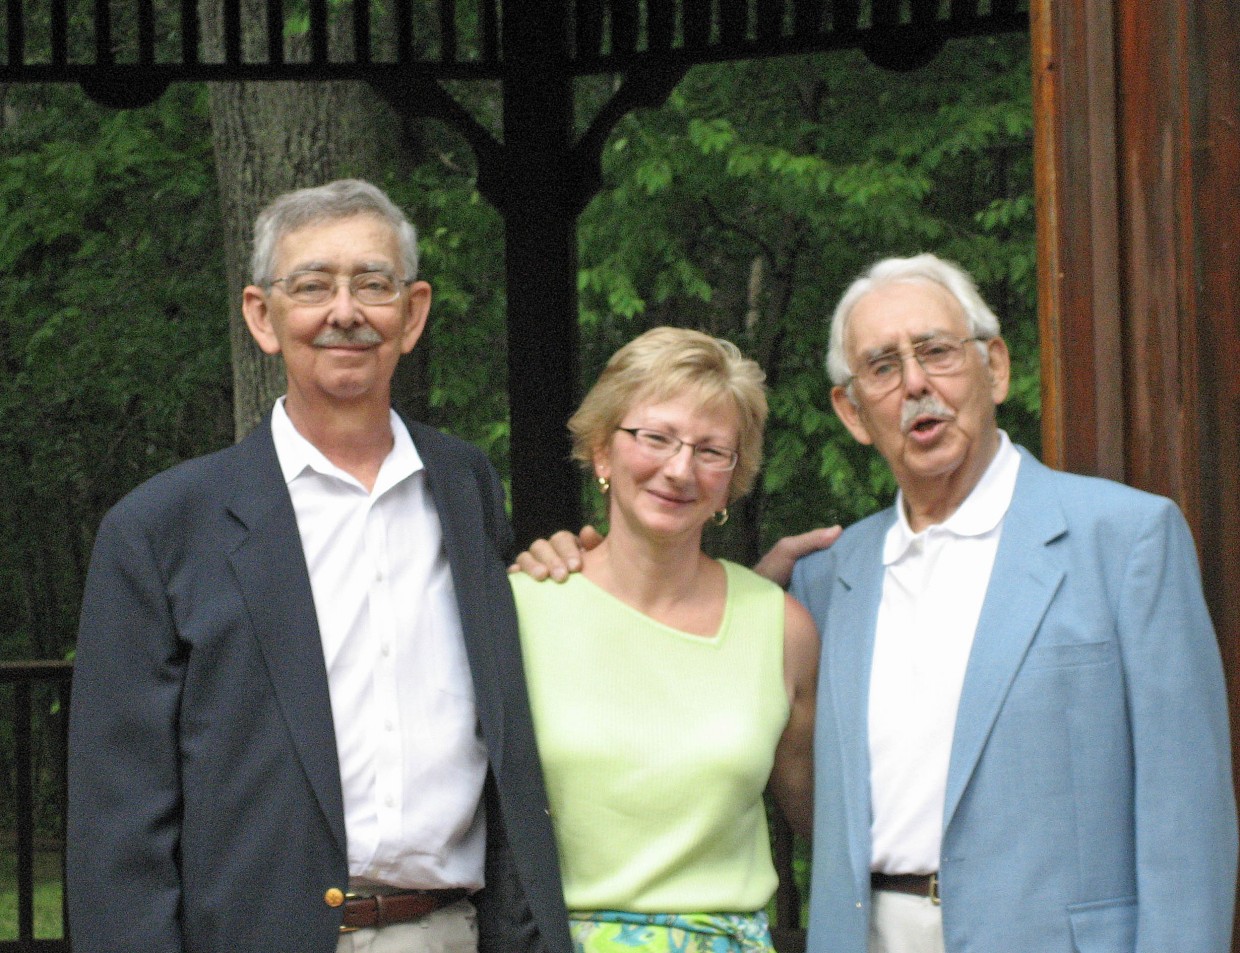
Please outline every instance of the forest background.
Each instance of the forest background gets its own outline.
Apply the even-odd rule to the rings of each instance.
[[[502,220],[479,194],[470,148],[451,128],[430,120],[399,124],[362,84],[250,84],[174,85],[151,107],[117,112],[94,104],[70,86],[0,86],[0,466],[8,481],[0,500],[0,660],[70,657],[92,537],[103,513],[129,490],[159,470],[230,443],[278,393],[279,371],[235,350],[246,233],[254,212],[277,192],[340,175],[361,174],[385,188],[418,225],[424,276],[436,291],[430,329],[399,374],[397,401],[410,414],[479,444],[506,476],[508,424]],[[763,475],[738,518],[709,540],[715,552],[744,558],[789,532],[854,520],[889,502],[895,489],[883,461],[851,439],[832,413],[825,371],[826,322],[843,287],[877,257],[933,250],[972,271],[1001,321],[1014,356],[1014,382],[1000,422],[1018,442],[1039,450],[1039,364],[1036,323],[1030,71],[1027,36],[954,40],[931,65],[910,73],[887,73],[850,51],[693,68],[661,109],[635,112],[621,121],[603,151],[604,187],[578,221],[582,391],[617,347],[649,327],[665,324],[694,327],[732,340],[766,370],[771,408]],[[499,87],[482,82],[452,84],[452,94],[491,129],[500,121]],[[577,81],[582,125],[615,87],[612,76]],[[9,728],[0,714],[0,778],[11,778]],[[11,802],[0,803],[0,830],[11,829]],[[597,495],[586,485],[587,511],[599,516]]]

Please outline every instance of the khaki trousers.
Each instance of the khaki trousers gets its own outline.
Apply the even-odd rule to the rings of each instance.
[[[467,898],[456,903],[435,911],[415,921],[390,925],[376,929],[362,929],[339,935],[336,953],[478,953],[478,934],[475,909]]]
[[[874,890],[872,894],[872,909],[868,948],[869,953],[945,953],[941,908],[927,897],[915,896],[894,891]]]

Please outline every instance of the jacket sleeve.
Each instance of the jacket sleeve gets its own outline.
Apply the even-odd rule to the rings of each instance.
[[[506,499],[504,489],[497,472],[488,462],[484,466],[484,472],[479,475],[479,486],[483,501],[483,514],[486,531],[502,561],[507,565],[514,559],[516,554],[513,535],[505,504]]]
[[[474,895],[473,901],[477,909],[479,926],[479,953],[546,953],[555,947],[551,940],[544,937],[525,892],[503,821],[503,812],[492,780],[488,778],[487,805],[487,824],[486,887]],[[562,927],[566,928],[567,914]]]
[[[1157,514],[1129,553],[1116,611],[1131,722],[1134,765],[1134,804],[1138,906],[1137,953],[1172,950],[1212,953],[1229,949],[1235,900],[1237,852],[1237,822],[1232,782],[1227,698],[1216,637],[1203,599],[1195,549],[1187,525],[1175,505],[1163,500]]]
[[[150,544],[137,524],[112,510],[99,529],[87,578],[76,653],[69,728],[67,886],[72,943],[77,953],[121,953],[140,949],[149,953],[174,953],[183,949],[179,916],[181,883],[177,860],[180,831],[180,790],[178,764],[177,719],[184,667],[162,580]]]
[[[483,512],[484,530],[504,565],[497,566],[491,632],[494,652],[502,659],[500,669],[508,676],[501,688],[505,713],[503,778],[489,777],[484,795],[487,811],[486,887],[473,897],[479,913],[479,953],[569,953],[571,949],[554,838],[534,735],[520,652],[515,608],[504,568],[513,557],[513,538],[505,507],[504,489],[496,472],[479,453],[480,463],[476,470]]]

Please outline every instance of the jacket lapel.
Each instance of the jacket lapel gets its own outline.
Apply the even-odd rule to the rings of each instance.
[[[346,845],[340,775],[326,670],[309,577],[294,512],[272,443],[269,418],[237,448],[241,455],[233,495],[227,507],[246,532],[229,558],[250,617],[277,699],[300,762],[342,851]]]
[[[1022,449],[1022,459],[1012,502],[1004,520],[1001,537],[967,667],[954,732],[945,803],[945,828],[949,825],[1025,655],[1064,576],[1063,568],[1048,549],[1048,544],[1068,531],[1066,521],[1044,466]]]
[[[852,832],[849,839],[852,868],[859,882],[868,883],[872,849],[870,841],[871,815],[870,773],[868,737],[868,702],[875,633],[883,582],[882,543],[894,517],[894,511],[890,511],[890,517],[876,522],[866,538],[839,564],[836,576],[829,582],[837,587],[831,602],[831,611],[823,637],[826,641],[826,666],[839,734],[842,741],[841,762],[845,795],[846,830]]]
[[[502,769],[503,735],[504,721],[500,693],[494,690],[500,678],[490,636],[494,621],[493,602],[497,585],[507,586],[506,580],[495,581],[494,574],[502,571],[483,522],[484,505],[479,492],[478,477],[442,434],[417,422],[406,421],[426,470],[427,482],[439,516],[445,552],[449,562],[465,645],[475,690],[476,705],[484,736],[487,740],[493,769],[498,773]]]

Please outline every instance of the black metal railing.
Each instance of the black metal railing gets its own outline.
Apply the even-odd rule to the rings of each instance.
[[[804,953],[806,946],[806,932],[802,916],[802,896],[795,872],[795,837],[790,827],[776,809],[769,812],[772,822],[772,854],[779,880],[774,902],[774,917],[772,925],[773,940],[778,953]]]
[[[400,74],[421,73],[439,78],[502,78],[508,70],[529,68],[528,45],[519,39],[536,29],[540,42],[533,47],[539,67],[570,73],[623,72],[643,63],[680,64],[892,43],[906,49],[912,41],[1028,29],[1029,0],[551,0],[544,3],[512,0],[354,0],[350,3],[306,0],[5,0],[0,22],[0,82],[79,80],[98,70],[136,71],[168,81],[224,79],[369,78],[397,67]]]
[[[69,945],[62,925],[68,922],[65,913],[64,868],[65,768],[66,730],[72,665],[63,661],[0,662],[0,696],[10,695],[11,758],[4,763],[4,801],[0,803],[3,819],[13,824],[12,834],[3,839],[15,844],[15,869],[17,908],[17,939],[0,938],[0,951],[68,953]],[[41,839],[46,839],[59,856],[62,936],[55,938],[35,938],[35,856]]]

